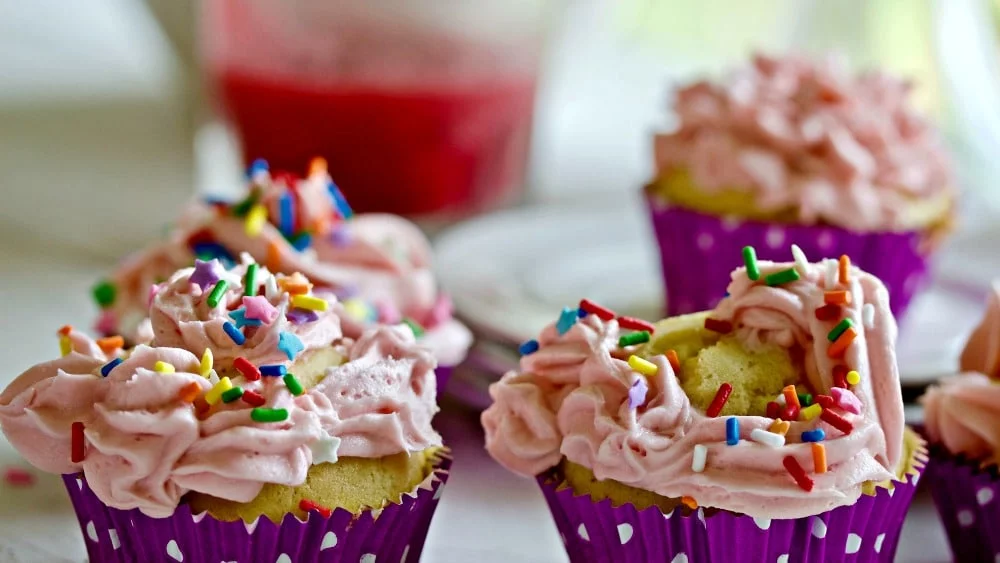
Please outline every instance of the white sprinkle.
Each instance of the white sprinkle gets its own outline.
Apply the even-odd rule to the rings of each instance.
[[[783,446],[785,443],[785,437],[779,434],[774,433],[758,428],[751,430],[750,437],[751,440],[775,448]]]
[[[870,303],[865,303],[862,310],[863,323],[866,329],[873,329],[874,325],[875,311],[874,305]]]
[[[824,262],[826,270],[825,271],[825,281],[826,289],[833,289],[836,287],[839,273],[839,265],[837,261],[830,259],[826,259]]]
[[[779,405],[783,407],[787,405],[786,400],[784,394],[779,394],[775,400]]]
[[[272,301],[277,298],[278,294],[278,289],[275,277],[272,275],[268,275],[265,281],[265,296],[267,300]]]
[[[706,466],[707,454],[707,446],[700,444],[694,446],[692,465],[692,471],[699,473],[703,472]]]
[[[807,257],[798,245],[792,243],[791,248],[791,252],[795,262],[795,266],[800,276],[805,277],[806,275],[809,263]]]

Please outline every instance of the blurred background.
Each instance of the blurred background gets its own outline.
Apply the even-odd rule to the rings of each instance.
[[[955,156],[962,195],[960,228],[937,262],[935,286],[916,304],[900,345],[904,385],[920,386],[953,367],[957,347],[974,321],[989,280],[1000,271],[993,245],[1000,240],[994,220],[1000,208],[997,149],[1000,145],[1000,5],[989,0],[700,0],[523,0],[511,2],[472,0],[75,0],[0,1],[0,127],[2,300],[10,323],[26,334],[43,334],[69,319],[85,325],[95,312],[86,291],[118,258],[163,235],[183,203],[197,193],[225,193],[242,189],[246,163],[262,155],[276,167],[302,172],[311,156],[321,155],[356,210],[402,213],[416,220],[436,241],[439,275],[480,340],[453,391],[467,404],[482,405],[486,382],[511,364],[515,344],[552,319],[561,306],[588,295],[624,311],[655,316],[662,305],[655,253],[641,205],[640,188],[652,173],[651,134],[671,126],[670,93],[675,86],[743,62],[751,52],[842,53],[854,68],[882,67],[914,79],[916,104],[940,125]],[[494,545],[518,560],[561,560],[558,540],[533,489],[510,501],[520,516],[528,505],[542,511],[522,546]],[[472,531],[462,548],[428,544],[435,560],[465,560],[491,545]],[[18,345],[17,369],[51,356],[54,343],[33,336]],[[471,505],[445,503],[443,519],[478,521]],[[602,229],[573,230],[581,217],[597,217]],[[474,491],[475,481],[456,477],[456,487]],[[499,482],[511,478],[492,468],[485,475]],[[622,292],[620,273],[630,274],[629,291]]]

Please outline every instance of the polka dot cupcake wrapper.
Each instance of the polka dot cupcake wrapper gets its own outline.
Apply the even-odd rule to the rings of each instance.
[[[874,496],[863,495],[854,505],[841,507],[818,515],[792,520],[757,518],[725,512],[717,512],[707,516],[702,508],[683,516],[678,509],[666,515],[657,506],[638,511],[631,503],[616,507],[608,500],[596,502],[586,495],[580,496],[564,485],[561,476],[554,471],[537,478],[547,501],[571,562],[638,563],[642,562],[701,563],[891,562],[894,558],[905,514],[914,494],[919,476],[919,467],[916,473],[908,475],[906,482],[897,483],[893,490],[879,488]]]
[[[1000,563],[1000,536],[997,532],[1000,527],[1000,477],[995,467],[985,471],[979,469],[979,464],[953,457],[941,450],[933,449],[925,480],[929,488],[948,536],[950,545],[956,561],[975,561],[987,563]]]
[[[448,381],[449,381],[454,370],[454,366],[438,366],[435,370],[436,383],[437,387],[437,396],[440,397],[444,394]]]
[[[710,310],[722,299],[732,271],[742,265],[742,248],[747,245],[754,246],[759,260],[792,261],[790,246],[796,243],[810,260],[847,254],[854,264],[881,279],[889,291],[893,313],[898,317],[905,311],[915,293],[926,284],[928,276],[928,256],[923,250],[924,238],[921,232],[883,233],[855,233],[838,227],[788,225],[714,217],[648,200],[649,208],[660,251],[662,269],[666,290],[667,314],[674,315]]]
[[[377,513],[369,510],[358,516],[339,508],[327,519],[314,512],[304,522],[289,514],[278,525],[263,517],[254,526],[240,522],[221,522],[207,515],[193,515],[187,506],[180,506],[171,517],[160,519],[149,517],[136,510],[120,510],[108,507],[97,498],[84,479],[77,475],[63,475],[64,481],[80,522],[90,562],[204,563],[235,562],[242,563],[345,562],[353,563],[414,562],[419,560],[429,526],[449,473],[452,460],[450,453],[440,454],[432,473],[414,492],[403,496],[401,504],[392,504]]]

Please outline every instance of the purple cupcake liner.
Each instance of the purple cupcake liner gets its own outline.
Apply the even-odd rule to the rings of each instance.
[[[652,562],[677,563],[708,563],[893,562],[902,528],[903,519],[913,497],[921,468],[917,466],[916,473],[907,475],[906,482],[897,482],[893,490],[879,488],[874,496],[863,495],[854,505],[845,506],[811,517],[787,520],[757,518],[720,511],[706,516],[703,507],[684,515],[678,510],[666,515],[656,506],[640,510],[630,504],[614,507],[610,500],[594,501],[587,495],[578,495],[565,485],[557,471],[551,471],[537,478],[572,562],[603,562],[626,563]]]
[[[749,245],[755,247],[758,259],[787,262],[792,260],[790,245],[796,243],[810,260],[848,255],[854,264],[881,279],[889,290],[891,311],[898,317],[903,314],[912,298],[928,281],[928,256],[923,233],[917,231],[893,233],[857,233],[839,227],[788,225],[718,217],[670,206],[650,197],[647,201],[660,250],[662,271],[666,289],[667,315],[687,314],[712,309],[723,296],[733,270],[742,265],[742,247]]]
[[[419,561],[430,523],[447,479],[452,460],[449,452],[441,452],[431,474],[414,492],[403,495],[401,504],[391,504],[380,511],[367,510],[357,516],[344,509],[336,509],[329,519],[312,512],[304,522],[289,513],[279,525],[261,517],[255,525],[219,521],[206,514],[194,515],[186,504],[179,507],[172,516],[160,519],[146,516],[137,509],[121,510],[109,507],[99,500],[82,476],[67,473],[63,478],[80,523],[91,562],[198,563],[237,562],[241,563],[272,562],[279,563],[340,562],[361,563]]]
[[[455,368],[455,366],[439,366],[435,370],[437,395],[440,397],[444,394],[448,383]]]
[[[1000,478],[996,466],[981,470],[979,463],[951,455],[942,449],[932,448],[930,461],[925,479],[947,533],[951,549],[956,561],[968,561],[991,562],[1000,561]]]

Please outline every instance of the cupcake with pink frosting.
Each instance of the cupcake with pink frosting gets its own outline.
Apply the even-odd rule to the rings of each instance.
[[[732,272],[727,297],[713,310],[651,323],[619,315],[587,300],[567,310],[535,340],[523,344],[520,367],[489,388],[494,404],[482,415],[488,453],[509,470],[538,479],[572,561],[893,561],[904,517],[926,458],[922,440],[905,427],[895,354],[896,328],[886,288],[878,279],[843,260],[810,263],[801,258],[791,263],[753,262]]]
[[[660,247],[669,314],[684,314],[712,308],[722,296],[713,290],[724,281],[744,245],[755,245],[762,259],[776,260],[791,243],[814,255],[850,255],[857,264],[882,280],[892,296],[893,313],[900,315],[926,279],[928,258],[952,222],[956,197],[949,159],[936,130],[907,103],[911,84],[878,71],[852,75],[837,59],[813,60],[756,56],[747,67],[738,69],[719,82],[698,82],[677,91],[674,106],[678,124],[673,132],[656,135],[654,143],[655,176],[645,190]]]
[[[419,344],[407,326],[372,325],[353,337],[344,331],[345,306],[331,294],[314,294],[304,276],[274,275],[244,254],[239,265],[227,270],[218,260],[199,261],[195,267],[179,270],[153,289],[149,304],[150,341],[127,349],[113,339],[94,340],[68,326],[59,331],[63,357],[28,368],[0,394],[0,429],[27,461],[42,470],[63,475],[92,561],[334,561],[417,560],[450,464],[449,454],[431,423],[436,406],[435,358]]]
[[[152,336],[146,310],[152,288],[178,269],[193,265],[196,258],[232,263],[244,251],[276,273],[306,275],[319,291],[334,292],[344,306],[346,315],[341,319],[346,331],[355,337],[362,328],[379,324],[408,323],[418,334],[419,343],[432,351],[440,365],[438,376],[443,387],[451,368],[463,360],[471,343],[471,332],[454,318],[450,298],[438,289],[432,270],[430,244],[414,223],[389,214],[353,214],[342,193],[333,182],[322,159],[315,159],[305,179],[284,172],[271,173],[265,161],[257,160],[251,168],[247,195],[240,201],[201,201],[190,204],[184,211],[168,239],[126,259],[109,279],[95,286],[94,296],[102,310],[96,329],[105,336],[120,335],[131,343],[147,343]]]
[[[944,379],[930,388],[921,400],[925,410],[925,432],[931,444],[931,460],[927,473],[929,486],[948,534],[952,550],[957,561],[1000,561],[1000,536],[996,533],[1000,522],[1000,477],[997,472],[1000,461],[1000,282],[994,282],[984,317],[969,339],[960,359],[960,374]]]

